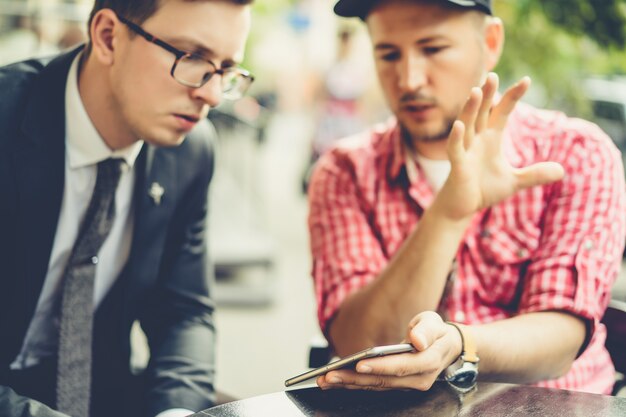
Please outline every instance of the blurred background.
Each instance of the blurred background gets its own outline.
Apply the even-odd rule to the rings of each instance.
[[[308,245],[306,187],[312,164],[337,138],[354,133],[389,116],[374,73],[366,30],[357,19],[337,19],[332,13],[333,0],[255,0],[252,31],[244,64],[257,77],[248,97],[233,103],[225,103],[208,115],[218,131],[217,167],[211,191],[209,242],[216,273],[215,294],[218,304],[217,389],[240,398],[282,390],[284,380],[307,369],[309,347],[321,338],[317,324]],[[534,82],[525,100],[535,105],[557,109],[597,122],[622,150],[626,149],[626,0],[585,1],[581,0],[494,0],[496,14],[504,20],[507,36],[504,56],[497,70],[505,86],[528,74]],[[87,17],[94,0],[0,0],[0,66],[36,55],[48,55],[85,41]],[[136,331],[134,361],[138,367],[148,359],[140,331]],[[626,300],[626,280],[620,277],[613,296]]]

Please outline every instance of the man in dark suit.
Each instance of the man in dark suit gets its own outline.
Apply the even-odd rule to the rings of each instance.
[[[209,0],[192,2],[181,0],[97,0],[89,20],[89,44],[48,61],[32,60],[0,68],[0,354],[0,415],[56,416],[70,414],[76,417],[141,415],[174,417],[212,405],[214,332],[206,257],[205,226],[207,192],[213,165],[209,128],[205,124],[208,110],[224,98],[236,98],[245,92],[253,77],[235,65],[242,57],[250,19],[248,0]],[[130,328],[137,319],[147,335],[151,356],[147,369],[136,377],[130,372]],[[96,236],[99,244],[84,264],[78,265],[77,254]],[[90,296],[75,297],[68,283],[89,284]],[[108,183],[100,168],[113,160],[115,181]],[[91,226],[90,216],[108,222],[106,231]],[[113,203],[103,209],[106,182]],[[75,321],[87,316],[88,333]],[[78,402],[87,406],[79,413]]]

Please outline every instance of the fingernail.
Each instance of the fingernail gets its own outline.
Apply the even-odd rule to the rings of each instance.
[[[326,380],[328,383],[335,384],[339,384],[343,382],[341,378],[337,376],[329,376],[331,377],[327,377]]]
[[[368,374],[372,372],[372,368],[370,366],[364,365],[359,365],[357,368],[357,372],[361,373]]]

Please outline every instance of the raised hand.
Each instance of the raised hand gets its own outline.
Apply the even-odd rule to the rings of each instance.
[[[524,168],[513,168],[503,155],[501,144],[503,133],[510,114],[530,85],[530,79],[526,76],[505,92],[499,103],[493,106],[493,99],[498,87],[498,76],[491,72],[482,88],[474,87],[458,119],[454,124],[448,140],[447,149],[451,165],[451,174],[433,202],[433,207],[449,219],[458,220],[466,218],[480,210],[498,203],[524,188],[551,183],[560,180],[564,174],[563,166],[554,162],[540,162]]]

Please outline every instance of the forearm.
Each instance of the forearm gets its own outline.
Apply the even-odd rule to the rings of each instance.
[[[566,313],[552,312],[540,312],[527,314],[489,324],[470,326],[464,332],[467,336],[471,334],[476,343],[480,359],[479,368],[479,378],[484,380],[499,381],[510,383],[530,383],[559,378],[569,371],[585,337],[585,326],[584,321]],[[322,389],[340,387],[356,389],[409,389],[427,390],[450,364],[463,352],[459,331],[443,321],[440,316],[432,312],[424,312],[414,317],[408,337],[418,352],[361,360],[354,370],[344,370],[332,371],[316,381]]]
[[[424,214],[418,225],[391,260],[387,267],[377,279],[345,300],[334,319],[329,326],[329,336],[336,353],[343,356],[374,345],[398,343],[406,336],[407,324],[414,315],[424,310],[436,310],[442,296],[451,265],[468,224],[468,219],[453,221],[440,214],[434,203]]]
[[[480,375],[482,379],[493,381],[502,381],[512,383],[532,383],[544,380],[557,378],[568,372],[585,339],[586,330],[584,320],[563,312],[540,312],[527,314],[483,325],[470,326],[477,344],[480,360]]]

